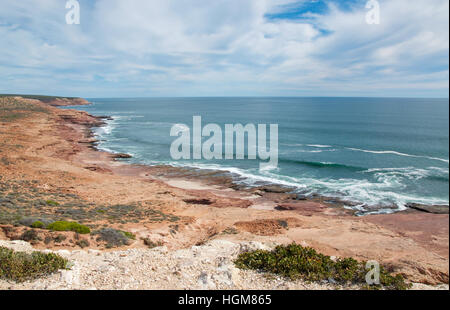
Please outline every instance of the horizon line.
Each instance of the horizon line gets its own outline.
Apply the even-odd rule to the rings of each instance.
[[[147,99],[156,98],[154,99],[163,98],[348,98],[379,99],[442,99],[449,99],[449,97],[423,97],[419,96],[415,97],[391,96],[289,96],[271,95],[259,96],[255,95],[229,96],[134,96],[129,96],[109,97],[99,96],[91,97],[68,95],[70,96],[61,95],[35,94],[0,93],[0,96],[35,96],[50,97],[71,98],[94,99]]]

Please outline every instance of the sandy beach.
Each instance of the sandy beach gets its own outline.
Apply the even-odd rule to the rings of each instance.
[[[335,289],[332,284],[307,284],[300,281],[292,282],[279,278],[269,279],[258,273],[238,270],[232,266],[232,259],[244,248],[270,248],[277,244],[296,243],[309,246],[326,255],[378,261],[405,277],[416,289],[431,288],[448,288],[449,274],[449,215],[426,212],[411,208],[399,213],[358,217],[338,203],[328,203],[323,198],[300,200],[282,188],[272,187],[245,189],[237,187],[226,177],[162,166],[153,167],[127,164],[124,154],[119,155],[96,150],[91,127],[102,126],[103,120],[83,112],[57,108],[66,105],[89,104],[81,99],[43,102],[38,100],[18,98],[0,98],[0,199],[0,245],[29,251],[31,249],[57,251],[73,260],[81,275],[77,281],[66,280],[75,276],[66,272],[45,279],[19,284],[0,280],[0,289],[52,288],[111,289],[202,289]],[[94,231],[101,228],[112,228],[132,233],[136,238],[128,245],[111,247],[94,235],[81,235],[71,232],[54,232],[36,228],[37,237],[27,241],[19,240],[26,227],[12,224],[23,218],[56,220],[61,219],[75,221],[88,226]],[[149,244],[156,244],[155,248],[149,250]],[[115,277],[117,281],[107,282]]]

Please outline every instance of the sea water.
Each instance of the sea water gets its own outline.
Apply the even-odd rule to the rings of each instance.
[[[340,198],[355,202],[363,212],[392,212],[392,206],[401,211],[409,203],[449,205],[449,99],[371,98],[152,98],[90,99],[92,105],[75,108],[97,115],[107,115],[113,118],[104,126],[95,130],[100,140],[99,148],[114,152],[123,152],[133,155],[131,162],[153,165],[164,164],[222,170],[241,176],[240,181],[249,184],[273,183],[292,186],[296,192],[306,196],[316,194]],[[192,128],[192,116],[201,116],[204,123],[215,123],[222,127],[226,124],[278,124],[279,165],[270,169],[261,169],[258,160],[194,160],[174,161],[170,155],[170,146],[176,137],[170,137],[170,129],[176,124],[184,124]]]

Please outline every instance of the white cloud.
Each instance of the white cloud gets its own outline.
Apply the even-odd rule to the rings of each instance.
[[[369,25],[365,23],[364,0],[352,10],[345,10],[330,2],[330,10],[323,14],[309,14],[310,19],[267,19],[266,13],[282,12],[282,5],[299,3],[292,0],[127,0],[98,0],[94,2],[81,0],[81,25],[66,25],[64,1],[53,0],[0,2],[0,69],[4,78],[0,81],[0,92],[68,93],[83,96],[224,95],[411,95],[411,89],[415,95],[448,96],[448,0],[389,0],[381,1],[381,25]]]

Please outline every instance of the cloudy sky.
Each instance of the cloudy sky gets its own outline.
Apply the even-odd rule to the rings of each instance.
[[[78,25],[66,25],[66,0],[0,0],[0,93],[25,93],[93,97],[200,96],[393,96],[416,97],[448,97],[449,69],[449,0],[380,0],[380,24],[367,24],[366,19],[366,0],[302,0],[79,0],[82,22]]]

